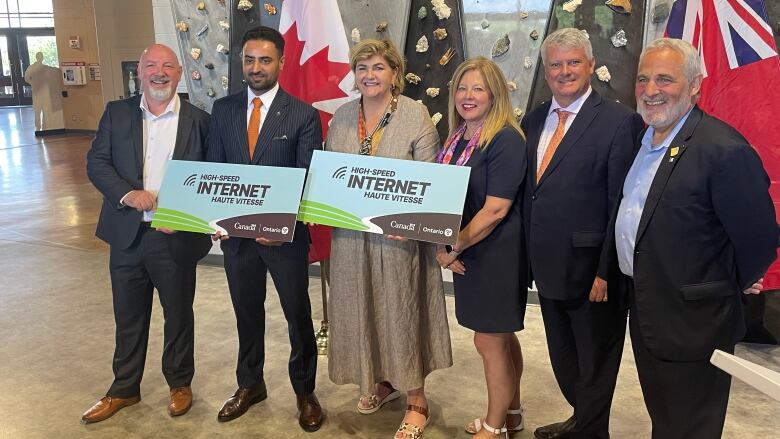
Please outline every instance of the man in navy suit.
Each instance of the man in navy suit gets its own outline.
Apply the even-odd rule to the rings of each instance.
[[[317,362],[317,352],[308,293],[308,229],[300,223],[296,227],[293,241],[289,243],[274,242],[266,239],[222,238],[221,247],[224,254],[224,264],[236,318],[239,338],[239,351],[237,371],[238,390],[224,404],[218,415],[218,421],[225,422],[241,416],[253,404],[265,399],[268,395],[263,377],[266,281],[267,273],[271,273],[288,326],[291,349],[289,372],[299,411],[299,423],[305,431],[316,431],[322,423],[323,413],[314,393]],[[209,137],[207,159],[213,162],[271,166],[308,168],[314,149],[321,148],[322,139],[320,118],[314,108],[292,97],[279,87],[277,79],[284,62],[284,40],[277,30],[262,26],[250,30],[243,36],[241,56],[246,89],[216,101],[213,106]]]
[[[609,414],[625,336],[626,312],[615,299],[608,302],[606,272],[599,264],[610,216],[619,194],[622,181],[634,151],[635,140],[642,127],[641,118],[625,106],[602,98],[589,84],[595,63],[590,41],[579,29],[565,28],[552,33],[543,42],[541,50],[546,80],[554,99],[537,107],[524,118],[522,125],[527,137],[528,153],[528,169],[524,213],[531,278],[537,285],[551,363],[559,387],[575,414],[565,421],[538,428],[535,432],[536,438],[577,437],[608,438]]]
[[[140,402],[140,389],[147,349],[154,288],[158,291],[165,318],[164,331],[163,372],[171,390],[168,412],[171,416],[182,415],[190,409],[192,402],[191,382],[194,372],[194,321],[192,305],[194,299],[197,261],[208,253],[211,243],[207,235],[151,228],[150,223],[154,214],[166,164],[170,159],[202,161],[205,157],[205,144],[208,128],[208,114],[178,97],[176,89],[182,70],[174,52],[166,46],[155,44],[143,51],[138,67],[144,95],[108,103],[87,158],[87,175],[104,197],[96,235],[110,245],[110,271],[116,327],[116,345],[113,362],[114,381],[107,394],[83,415],[82,423],[91,423],[105,420],[122,408]]]
[[[630,310],[630,335],[645,403],[652,421],[652,438],[721,438],[732,378],[708,362],[715,348],[731,353],[744,335],[743,294],[760,290],[760,279],[776,256],[779,232],[769,192],[769,180],[757,153],[735,129],[700,110],[695,104],[702,85],[702,66],[698,51],[685,41],[662,38],[647,45],[640,58],[635,93],[639,112],[649,126],[623,185],[609,246],[615,274],[625,282]]]

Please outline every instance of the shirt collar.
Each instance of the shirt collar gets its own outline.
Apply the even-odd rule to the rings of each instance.
[[[159,116],[154,116],[149,110],[146,103],[146,98],[143,94],[140,103],[140,107],[144,113],[144,114],[153,119],[159,118],[169,114],[173,114],[178,115],[180,107],[180,99],[177,93],[173,97],[170,101],[163,112]]]
[[[576,114],[578,113],[584,103],[592,92],[592,88],[589,86],[587,91],[581,96],[573,102],[567,107],[562,107],[553,96],[550,108],[548,112],[548,116],[556,110],[556,109],[561,108],[569,112]]]
[[[273,87],[264,93],[258,96],[254,93],[251,88],[247,87],[247,107],[252,109],[253,105],[253,100],[255,97],[259,97],[262,102],[263,106],[270,108],[271,104],[273,101],[279,89],[278,81]]]
[[[652,145],[652,140],[654,133],[654,128],[651,126],[647,129],[642,139],[642,147],[647,149],[649,151],[656,151],[668,148],[686,121],[691,112],[693,106],[678,122],[663,142],[655,146]]]

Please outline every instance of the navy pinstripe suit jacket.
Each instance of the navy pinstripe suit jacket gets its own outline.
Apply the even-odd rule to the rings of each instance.
[[[320,118],[316,109],[290,95],[280,88],[271,104],[269,111],[263,116],[264,120],[253,155],[250,160],[247,135],[247,89],[217,100],[213,105],[207,144],[207,161],[225,163],[288,167],[308,168],[314,149],[322,149],[322,134]],[[244,239],[232,238],[221,242],[222,251],[228,255],[235,255]],[[299,223],[296,228],[294,244],[301,240],[309,241],[306,227]],[[295,245],[285,244],[278,247],[265,247],[269,252],[280,251],[292,251],[285,249],[291,247],[308,250],[308,245]]]

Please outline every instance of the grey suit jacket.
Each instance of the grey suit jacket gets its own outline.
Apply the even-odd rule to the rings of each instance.
[[[96,232],[96,236],[115,248],[126,249],[132,245],[141,224],[142,212],[120,204],[120,199],[130,191],[143,189],[143,116],[140,107],[141,95],[123,100],[109,102],[100,121],[97,133],[87,157],[87,173],[90,180],[103,195],[104,199]],[[173,159],[200,161],[205,160],[205,143],[208,131],[208,114],[182,99],[180,107],[178,127]],[[170,236],[171,249],[174,255],[190,260],[203,258],[211,246],[207,235],[179,232]]]

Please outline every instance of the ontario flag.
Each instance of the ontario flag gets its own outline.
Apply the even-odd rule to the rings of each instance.
[[[281,7],[279,30],[285,39],[285,63],[279,77],[279,83],[284,90],[301,100],[312,105],[319,110],[323,132],[323,139],[327,136],[328,126],[334,112],[345,102],[355,98],[357,94],[353,92],[354,78],[349,65],[349,47],[337,0],[284,0]],[[315,225],[309,227],[312,243],[309,249],[309,262],[322,261],[330,257],[331,228],[324,226]]]
[[[776,84],[776,78],[780,77],[780,60],[763,0],[678,0],[674,3],[666,28],[665,36],[686,40],[699,50],[703,63],[704,77],[699,105],[705,111],[728,123],[742,133],[757,151],[771,180],[770,195],[774,201],[776,214],[780,223],[780,130],[776,126],[776,114],[780,113],[780,88]],[[764,286],[767,290],[780,289],[780,261],[776,260],[765,276]]]

